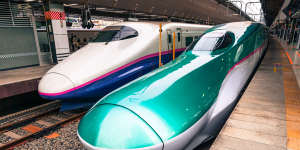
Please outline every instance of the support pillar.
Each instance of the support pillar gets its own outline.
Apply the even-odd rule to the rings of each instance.
[[[283,29],[281,29],[281,35],[280,39],[283,40],[284,40],[285,30]]]
[[[300,28],[298,31],[298,39],[296,49],[300,49]]]
[[[44,65],[44,61],[42,60],[40,47],[39,42],[38,36],[36,28],[36,23],[35,18],[32,14],[31,17],[31,19],[33,28],[35,43],[37,50],[38,57],[39,61],[39,65],[42,66]]]
[[[287,37],[288,30],[286,29],[284,29],[284,41],[286,41]]]
[[[286,41],[287,33],[287,29],[284,29],[284,33],[283,40]]]
[[[47,31],[49,36],[51,48],[52,58],[54,63],[58,63],[62,61],[62,60],[70,55],[69,43],[68,39],[66,23],[66,19],[63,4],[59,3],[55,3],[51,1],[47,1],[46,3],[45,12],[45,17],[47,21]]]

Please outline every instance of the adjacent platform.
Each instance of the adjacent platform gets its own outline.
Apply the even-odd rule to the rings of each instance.
[[[289,56],[287,52],[281,47],[280,42],[276,39],[272,39],[270,42],[269,48],[262,62],[255,75],[239,102],[217,138],[210,149],[215,150],[254,150],[264,150],[268,149],[275,150],[281,150],[285,149],[296,150],[300,150],[300,91],[294,71],[295,72],[299,71],[299,66],[290,64]],[[295,71],[291,68],[294,67]]]
[[[38,84],[39,79],[53,66],[34,66],[36,67],[32,67],[17,69],[5,71],[0,71],[0,99],[12,96],[29,92],[37,90]]]

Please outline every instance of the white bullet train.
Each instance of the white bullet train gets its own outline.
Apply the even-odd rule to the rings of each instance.
[[[110,92],[127,83],[159,67],[159,41],[160,37],[159,28],[159,22],[122,22],[107,27],[102,30],[94,41],[85,46],[71,55],[63,61],[52,68],[44,75],[39,84],[38,91],[41,97],[51,100],[63,99],[63,106],[66,110],[93,104],[97,100]],[[173,32],[175,32],[175,41],[176,57],[181,54],[190,43],[196,38],[200,37],[202,33],[211,27],[207,25],[200,25],[181,23],[162,23],[162,55],[161,60],[163,64],[172,60],[173,38]]]

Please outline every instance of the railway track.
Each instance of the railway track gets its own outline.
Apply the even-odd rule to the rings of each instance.
[[[0,118],[0,149],[7,149],[12,147],[34,136],[42,135],[53,129],[61,125],[79,118],[85,114],[85,110],[70,111],[62,112],[58,112],[60,105],[59,101],[56,101],[45,104],[23,111],[13,114]]]

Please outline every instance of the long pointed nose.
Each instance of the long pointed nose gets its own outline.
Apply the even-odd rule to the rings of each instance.
[[[38,90],[40,94],[51,96],[59,95],[62,94],[67,91],[75,87],[72,81],[67,77],[61,74],[50,72],[52,73],[47,73],[41,80],[39,84]]]
[[[105,104],[96,106],[87,113],[82,119],[79,124],[78,129],[78,135],[80,140],[86,148],[91,149],[105,150],[114,149],[141,149],[162,150],[163,144],[160,138],[156,132],[141,118],[137,114],[126,108],[117,105]]]

